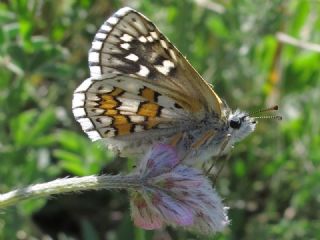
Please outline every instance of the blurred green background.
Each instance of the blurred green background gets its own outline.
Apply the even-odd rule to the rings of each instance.
[[[231,107],[251,111],[278,103],[283,121],[261,120],[254,134],[236,145],[217,183],[217,190],[230,210],[231,225],[222,233],[208,239],[228,240],[233,239],[320,239],[320,120],[318,107],[320,99],[320,0],[255,1],[243,0],[192,0],[186,1],[154,0],[129,1],[85,0],[17,0],[5,1],[1,0],[0,8],[0,192],[65,176],[80,176],[102,173],[117,173],[128,166],[126,160],[118,158],[96,144],[90,142],[74,119],[71,110],[72,91],[89,75],[87,63],[87,53],[96,30],[118,8],[128,5],[135,8],[151,19],[169,38],[207,80],[213,82],[217,92]],[[206,239],[202,236],[170,228],[163,231],[143,231],[132,226],[126,192],[111,192],[103,191],[59,196],[47,200],[43,199],[26,201],[16,206],[0,211],[0,239],[106,239],[110,240],[127,239]]]

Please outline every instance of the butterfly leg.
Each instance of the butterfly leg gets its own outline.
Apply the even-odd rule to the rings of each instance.
[[[184,154],[183,153],[182,161],[184,160],[189,161],[195,153],[197,151],[204,145],[214,137],[216,133],[214,130],[210,130],[198,138],[194,141],[194,136],[184,133],[180,135],[182,137],[178,140],[181,141],[183,146],[183,150]],[[193,160],[193,162],[198,162],[194,160]]]
[[[225,138],[222,144],[218,154],[215,158],[209,169],[207,170],[206,175],[208,175],[214,166],[217,162],[217,161],[222,155],[224,151],[230,140],[231,136],[229,133]],[[217,174],[215,178],[215,182],[217,178],[217,177],[221,171],[224,165],[225,161],[224,160],[222,166],[218,169]]]
[[[213,130],[206,132],[204,135],[191,145],[191,149],[198,149],[214,136],[216,132]]]
[[[183,133],[181,132],[176,134],[170,139],[169,143],[171,146],[176,147],[179,142],[180,142],[183,137]]]
[[[183,159],[188,159],[193,156],[191,155],[202,147],[201,146],[205,145],[216,133],[214,130],[210,130],[203,135],[197,139],[196,140],[195,142],[186,136],[186,139],[189,139],[189,142],[185,144],[188,146],[185,154],[184,155]],[[195,162],[197,162],[196,160]]]
[[[212,181],[213,185],[216,185],[217,180],[219,175],[224,167],[225,163],[229,161],[231,155],[229,152],[225,157],[225,159],[223,159],[222,163],[214,177]]]
[[[194,141],[193,140],[193,136],[187,135],[189,134],[185,132],[181,132],[176,134],[172,137],[171,138],[168,143],[172,146],[176,148],[181,155],[180,156],[182,160],[187,159],[196,151],[203,145],[209,141],[215,134],[215,131],[211,130],[213,131],[209,131]]]

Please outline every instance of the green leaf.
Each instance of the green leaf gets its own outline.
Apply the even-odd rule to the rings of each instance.
[[[11,121],[11,130],[13,134],[13,138],[18,146],[31,146],[35,143],[38,145],[39,141],[36,142],[37,138],[49,131],[53,126],[56,122],[56,118],[54,113],[52,109],[46,109],[44,112],[40,113],[36,110],[32,110],[22,113]]]
[[[299,37],[299,33],[301,29],[306,23],[308,17],[310,13],[310,2],[308,1],[293,1],[296,6],[294,10],[298,9],[298,11],[294,11],[294,15],[295,16],[291,17],[292,22],[291,23],[291,30],[290,32],[293,36],[298,37]]]
[[[74,154],[64,150],[61,150],[57,149],[59,150],[54,150],[53,154],[58,160],[59,158],[59,165],[66,170],[75,175],[81,176],[85,175],[86,171],[83,166],[83,164],[84,162],[80,159],[78,155]]]
[[[26,41],[30,42],[32,34],[33,26],[29,19],[20,19],[19,23],[20,27],[20,34],[24,41]]]
[[[212,18],[211,16],[207,22],[208,27],[212,32],[215,35],[223,39],[223,38],[227,38],[230,37],[230,34],[223,21],[221,18],[212,16]]]
[[[29,134],[30,139],[35,139],[43,134],[47,132],[55,125],[57,120],[56,117],[55,113],[53,109],[47,108],[49,109],[45,109],[38,117],[31,128]]]
[[[11,132],[16,145],[18,146],[22,146],[28,144],[30,139],[29,138],[29,133],[30,127],[32,124],[38,113],[34,110],[29,110],[31,111],[27,111],[20,114],[15,118],[11,120]]]

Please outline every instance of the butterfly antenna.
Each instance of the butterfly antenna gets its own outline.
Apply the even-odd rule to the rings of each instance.
[[[250,115],[261,113],[263,112],[276,111],[279,109],[278,105],[274,105],[274,106],[263,109],[258,110],[250,113]]]
[[[251,118],[258,119],[271,119],[282,120],[282,116],[276,115],[277,116],[269,115],[267,116],[263,116],[253,117]]]

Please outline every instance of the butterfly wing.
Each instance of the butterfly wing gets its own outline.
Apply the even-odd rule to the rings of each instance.
[[[108,146],[132,154],[138,152],[144,152],[146,147],[154,142],[164,138],[168,138],[180,131],[190,129],[196,120],[187,112],[175,103],[172,99],[153,90],[148,84],[140,82],[140,80],[124,75],[110,76],[106,77],[100,77],[90,78],[84,81],[75,91],[73,101],[73,113],[76,119],[81,125],[83,129],[92,141],[103,139]]]
[[[158,29],[153,23],[144,16],[131,8],[126,7],[119,10],[101,26],[96,35],[89,53],[89,63],[91,76],[95,77],[107,74],[114,73],[134,75],[143,81],[151,83],[158,86],[170,97],[183,105],[185,109],[195,113],[203,110],[216,113],[219,117],[221,114],[221,100],[215,93],[209,84],[202,79],[202,78],[191,65],[182,55]]]
[[[132,149],[135,142],[138,145],[165,137],[171,136],[176,133],[190,128],[192,124],[203,119],[207,113],[215,114],[219,118],[221,114],[221,101],[209,84],[205,82],[182,55],[150,21],[141,14],[130,8],[121,8],[101,26],[96,35],[89,53],[89,64],[91,77],[83,82],[75,91],[73,101],[73,113],[84,130],[92,140],[105,139],[108,143],[121,149],[120,143],[127,146],[129,141]]]
[[[112,75],[92,78],[90,78],[84,81],[75,91],[73,101],[73,112],[76,118],[81,123],[82,127],[92,140],[97,140],[101,138],[116,137],[122,137],[128,135],[136,134],[142,131],[168,128],[173,128],[174,122],[189,121],[192,117],[172,100],[172,99],[153,90],[151,85],[129,76],[123,75]],[[98,130],[99,135],[95,134],[95,130]]]

